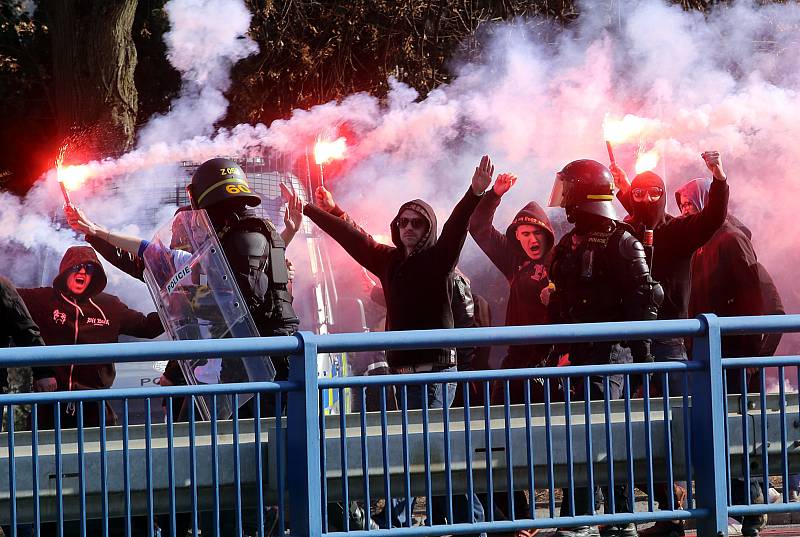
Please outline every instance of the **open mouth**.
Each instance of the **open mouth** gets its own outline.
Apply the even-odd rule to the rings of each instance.
[[[78,285],[85,285],[86,281],[86,280],[85,276],[81,275],[76,275],[74,279],[75,283]]]

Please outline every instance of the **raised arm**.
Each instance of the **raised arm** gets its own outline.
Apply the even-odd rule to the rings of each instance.
[[[630,196],[631,185],[624,170],[615,163],[611,163],[609,169],[614,179],[614,184],[618,191],[616,195],[618,199],[628,213],[628,214],[632,214],[631,194]]]
[[[514,266],[514,260],[508,238],[493,226],[493,219],[502,197],[517,181],[517,177],[511,174],[500,174],[495,181],[493,188],[486,192],[476,207],[470,219],[469,232],[480,248],[500,271],[509,279],[513,278]]]
[[[474,210],[485,191],[491,183],[494,167],[488,155],[484,155],[481,160],[473,175],[470,187],[455,207],[450,216],[442,227],[442,231],[435,246],[438,259],[442,262],[441,266],[449,271],[455,268],[466,237],[470,219]]]
[[[288,246],[302,225],[302,203],[299,196],[296,195],[292,186],[290,191],[285,185],[281,183],[281,191],[287,200],[284,216],[285,229],[280,234],[286,246]],[[287,193],[291,193],[291,196],[287,196]]]
[[[309,204],[305,204],[302,209],[303,213],[342,246],[355,261],[376,275],[380,275],[388,260],[395,248],[387,245],[380,244],[362,229],[356,227],[351,223],[328,212],[322,208]],[[298,195],[282,185],[282,191],[291,204]]]
[[[76,207],[70,206],[66,206],[65,211],[68,223],[72,229],[79,233],[83,233],[87,238],[94,237],[98,237],[108,243],[115,247],[135,255],[137,255],[143,240],[142,238],[127,235],[111,231],[97,224],[88,218],[82,210]]]
[[[681,243],[688,252],[692,252],[704,245],[722,225],[726,220],[729,195],[729,188],[726,175],[723,169],[720,154],[715,151],[709,151],[702,154],[703,159],[712,174],[713,178],[708,195],[707,203],[699,213],[677,218],[672,226],[676,235],[684,239]]]

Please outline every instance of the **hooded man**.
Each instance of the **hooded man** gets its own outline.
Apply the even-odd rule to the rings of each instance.
[[[731,215],[703,247],[698,250],[692,262],[691,294],[689,304],[689,312],[692,316],[704,313],[714,313],[720,316],[764,315],[765,309],[760,273],[763,269],[758,262],[747,228]],[[694,179],[676,191],[676,199],[684,214],[691,215],[703,210],[711,201],[711,190],[713,183],[705,179]],[[738,336],[727,336],[722,339],[722,354],[726,357],[760,356],[762,346],[762,336],[758,334]]]
[[[107,283],[106,274],[93,249],[87,246],[73,246],[66,251],[61,261],[59,271],[51,287],[18,290],[29,309],[32,317],[41,329],[42,338],[49,345],[116,343],[121,334],[144,338],[155,338],[164,331],[157,313],[143,314],[129,308],[117,297],[103,292]],[[34,376],[38,389],[50,391],[66,391],[110,388],[116,375],[114,363],[104,364],[67,365],[34,368]],[[100,422],[98,404],[84,404],[84,426],[98,426]],[[62,427],[76,427],[75,404],[62,405]],[[53,428],[53,415],[42,408],[40,428]],[[110,406],[106,405],[106,424],[116,424],[116,418]]]
[[[451,299],[451,306],[454,328],[471,328],[477,326],[475,312],[475,302],[469,279],[456,267],[453,272],[453,287]],[[367,234],[335,201],[332,193],[323,186],[319,186],[315,192],[315,199],[317,206],[327,212],[344,220],[363,233]],[[373,280],[365,270],[363,277],[366,287],[365,291],[373,302],[385,308],[386,304],[383,287]],[[456,349],[458,370],[474,370],[473,360],[478,352],[474,347],[464,347]],[[292,195],[285,186],[281,185],[283,193],[286,197]],[[460,397],[456,397],[457,402]]]
[[[616,166],[610,167],[619,191],[617,196],[631,216],[627,221],[634,229],[634,234],[640,241],[644,239],[645,230],[653,230],[653,254],[650,262],[652,275],[664,288],[664,300],[659,309],[659,319],[678,319],[687,317],[690,285],[691,258],[695,251],[708,241],[725,220],[729,193],[726,175],[718,152],[710,151],[702,154],[703,161],[713,175],[708,196],[708,203],[696,213],[675,218],[666,213],[666,191],[663,179],[653,172],[647,171],[636,176],[629,186],[623,170]],[[656,360],[669,359],[686,360],[685,349],[680,349],[679,341],[655,340],[651,349]]]
[[[761,315],[765,313],[765,304],[760,275],[763,269],[758,262],[748,233],[741,228],[747,229],[731,215],[702,248],[698,249],[692,262],[691,294],[689,304],[689,312],[691,316],[708,313],[724,316]],[[712,182],[702,178],[692,180],[676,191],[676,200],[684,215],[691,215],[703,210],[710,202]],[[721,342],[722,356],[726,358],[759,356],[762,351],[763,340],[761,334],[724,336]],[[751,515],[742,518],[742,535],[757,536],[768,521],[766,515]],[[739,370],[729,370],[727,377],[727,393],[745,393],[751,376],[751,371],[746,371],[745,387],[741,385]],[[745,482],[740,479],[733,479],[731,485],[732,503],[741,504],[746,503]],[[751,501],[755,504],[764,503],[764,494],[758,479],[752,477],[749,485]]]
[[[660,283],[664,291],[664,300],[659,308],[658,319],[687,319],[691,276],[691,261],[695,251],[708,241],[725,220],[729,193],[727,178],[718,152],[709,151],[701,154],[704,162],[715,179],[711,182],[708,203],[699,211],[674,218],[666,212],[666,188],[663,179],[651,171],[640,173],[629,185],[624,170],[613,164],[610,169],[619,189],[617,196],[630,215],[626,222],[633,227],[636,238],[645,241],[646,230],[652,230],[652,252],[650,266],[652,277]],[[656,361],[688,361],[687,352],[682,338],[652,339],[651,351]],[[678,537],[684,534],[684,521],[660,521],[647,530],[640,533],[641,537]],[[669,376],[669,394],[674,395],[683,394],[683,376],[674,374]],[[656,498],[660,505],[667,505],[667,487],[663,484],[656,487]],[[673,487],[676,496],[676,506],[680,506],[686,495],[682,487]]]
[[[478,245],[507,279],[510,287],[505,324],[511,326],[546,324],[550,322],[547,304],[551,288],[548,273],[551,250],[555,242],[553,228],[544,210],[535,202],[530,202],[518,212],[504,234],[493,227],[492,222],[502,196],[516,183],[517,177],[510,174],[500,174],[496,180],[493,187],[485,194],[471,218],[469,231]],[[524,368],[545,365],[551,345],[520,345],[509,347],[508,352],[502,363],[502,368]],[[514,389],[511,402],[522,402],[522,391]]]
[[[555,239],[553,228],[544,210],[535,202],[530,202],[518,212],[504,234],[497,230],[492,223],[502,197],[518,181],[514,174],[500,174],[492,187],[482,198],[471,218],[469,232],[478,245],[505,277],[510,285],[505,326],[515,326],[545,324],[550,322],[547,306],[552,289],[548,275],[550,255]],[[552,345],[517,345],[509,347],[500,367],[506,369],[546,366]],[[523,491],[514,491],[515,518],[531,518],[530,503]],[[525,379],[511,382],[509,388],[509,398],[512,405],[525,403]],[[505,512],[495,514],[495,520],[509,519],[507,494],[495,494],[494,504]],[[544,402],[544,387],[541,379],[532,379],[530,398],[531,402]],[[496,389],[492,396],[494,405],[504,402],[504,390]]]
[[[456,206],[437,237],[437,218],[430,205],[418,199],[404,203],[390,223],[393,246],[381,244],[362,229],[322,208],[306,203],[303,213],[335,240],[361,265],[379,278],[387,307],[386,330],[438,329],[454,327],[452,307],[453,274],[465,240],[470,216],[491,181],[494,169],[488,156],[484,156],[472,177],[471,186]],[[408,351],[387,351],[387,359],[391,372],[397,374],[456,370],[456,354],[454,349],[439,348]],[[450,408],[455,394],[455,383],[448,383],[446,394],[440,383],[429,385],[425,393],[417,386],[408,386],[408,408],[422,408],[423,397],[427,398],[428,408]],[[467,495],[453,497],[454,522],[483,522],[483,509],[477,498],[473,498],[474,511],[469,513]],[[412,515],[404,500],[392,500],[392,520],[383,520],[383,526],[406,524]],[[432,498],[434,519],[441,519],[445,504],[444,498]]]
[[[392,246],[379,243],[363,230],[321,208],[308,204],[303,207],[304,214],[335,239],[356,261],[379,278],[387,307],[386,330],[405,330],[447,328],[453,328],[453,317],[451,306],[453,273],[465,240],[469,219],[491,177],[492,165],[485,155],[476,171],[470,189],[456,206],[439,236],[436,216],[430,205],[422,200],[417,199],[404,203],[390,223]],[[454,349],[428,349],[408,351],[390,351],[387,357],[390,368],[396,373],[408,373],[445,370],[455,367],[456,361]],[[442,403],[444,394],[438,394],[437,399]]]

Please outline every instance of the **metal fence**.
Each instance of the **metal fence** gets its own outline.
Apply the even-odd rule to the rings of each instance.
[[[14,430],[13,419],[0,437],[0,522],[11,536],[33,528],[39,535],[176,535],[189,528],[204,535],[341,535],[354,531],[366,536],[387,534],[363,521],[394,521],[391,535],[470,534],[580,525],[637,523],[694,518],[700,535],[727,535],[728,516],[800,510],[800,503],[790,503],[786,484],[791,473],[800,473],[800,404],[796,393],[787,393],[787,368],[800,365],[800,357],[721,358],[721,336],[752,333],[800,331],[800,316],[719,318],[708,315],[692,320],[322,335],[187,342],[159,342],[0,350],[0,367],[163,360],[202,356],[291,355],[290,379],[280,382],[2,395],[0,406],[12,416],[15,407],[31,405],[29,430]],[[646,338],[692,338],[691,362],[581,366],[317,379],[317,353],[534,343],[609,342]],[[231,418],[200,422],[194,411],[194,398],[225,396],[244,403]],[[331,416],[324,413],[321,394],[328,389],[356,401],[351,413]],[[121,401],[120,425],[111,425],[99,411],[97,427],[89,427],[87,418],[102,402]],[[782,502],[756,504],[770,474],[783,482]],[[127,408],[131,400],[144,399],[146,423],[130,425]],[[672,494],[658,494],[677,480],[686,483],[687,503],[677,506]],[[727,386],[735,379],[753,378],[758,391],[740,396]],[[778,368],[778,394],[767,394],[763,369]],[[462,384],[463,399],[449,406],[445,404],[451,384]],[[150,405],[164,406],[164,423],[152,423]],[[72,423],[62,423],[60,409],[74,408]],[[634,489],[647,495],[646,501],[634,503]],[[43,415],[55,418],[45,431]],[[368,391],[377,407],[368,409]]]

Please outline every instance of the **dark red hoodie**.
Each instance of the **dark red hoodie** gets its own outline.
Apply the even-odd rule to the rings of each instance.
[[[163,329],[157,313],[143,314],[129,308],[117,297],[102,292],[107,283],[106,274],[93,249],[87,246],[73,246],[65,252],[52,287],[18,290],[27,305],[32,317],[39,326],[46,345],[61,345],[103,343],[117,343],[120,334],[152,339],[162,333]],[[114,364],[89,364],[85,365],[66,365],[34,369],[35,379],[55,377],[59,391],[105,388],[110,387],[115,377]],[[89,286],[78,296],[73,295],[67,288],[66,282],[70,267],[89,263],[96,265]]]
[[[469,231],[478,245],[508,280],[510,286],[505,325],[511,326],[548,324],[550,320],[547,307],[541,300],[542,291],[550,284],[548,269],[555,237],[552,226],[544,210],[535,202],[530,202],[518,212],[504,234],[491,225],[501,198],[490,189],[483,197],[471,217]],[[526,254],[515,234],[518,226],[527,224],[537,226],[547,234],[550,243],[544,246],[545,254],[541,260],[535,261]],[[519,367],[537,365],[541,358],[545,358],[550,349],[549,345],[510,346],[509,357],[516,358]]]

